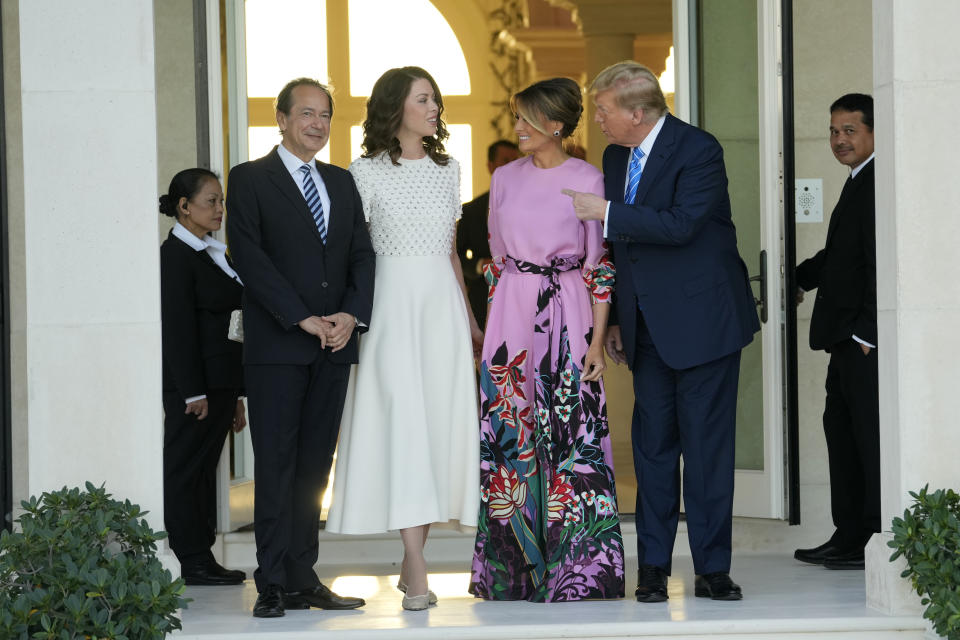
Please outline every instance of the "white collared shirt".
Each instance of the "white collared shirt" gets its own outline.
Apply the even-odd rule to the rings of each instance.
[[[282,143],[277,146],[278,154],[289,173],[300,190],[301,194],[304,194],[304,174],[300,171],[300,167],[306,164],[310,167],[310,174],[316,186],[321,202],[323,209],[324,223],[329,233],[330,225],[330,208],[331,204],[329,195],[326,189],[325,184],[318,171],[316,166],[316,162],[312,161],[306,163],[284,147]]]
[[[192,248],[197,251],[205,251],[219,268],[229,277],[242,285],[243,284],[239,276],[226,260],[226,254],[227,246],[223,243],[212,236],[208,234],[201,239],[186,229],[180,222],[176,222],[173,228],[173,234]]]
[[[641,175],[657,138],[664,125],[666,114],[663,114],[658,120],[654,126],[644,139],[638,146],[642,150],[643,154],[640,160]],[[609,218],[610,201],[608,201],[606,207],[604,219],[604,236],[606,239],[608,216]],[[624,195],[626,191],[628,185],[629,167],[629,161],[624,176]],[[633,147],[629,148],[631,149],[628,159],[632,154]]]
[[[850,177],[855,178],[860,171],[871,161],[874,159],[875,154],[871,152],[871,155],[865,160],[863,162],[852,169]]]

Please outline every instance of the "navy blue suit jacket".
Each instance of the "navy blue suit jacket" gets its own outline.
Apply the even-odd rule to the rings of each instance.
[[[617,276],[615,310],[610,324],[619,324],[628,362],[634,368],[638,305],[642,307],[644,319],[661,359],[673,369],[684,369],[713,361],[745,347],[760,327],[745,265],[738,253],[735,228],[732,220],[722,148],[713,136],[668,114],[645,164],[634,204],[624,204],[624,185],[630,149],[617,145],[608,145],[603,158],[606,199],[610,201],[606,235],[615,263]]]
[[[320,349],[320,340],[297,327],[298,322],[312,315],[323,316],[342,311],[355,316],[364,326],[370,322],[374,285],[375,256],[368,233],[360,198],[351,174],[344,169],[317,161],[316,165],[330,198],[331,207],[326,244],[321,238],[305,199],[275,149],[264,157],[238,165],[230,171],[227,195],[227,236],[235,267],[245,285],[243,300],[244,334],[244,364],[310,364]],[[344,348],[336,353],[327,350],[329,360],[340,363],[356,363],[358,354],[357,333],[366,329],[361,325]]]

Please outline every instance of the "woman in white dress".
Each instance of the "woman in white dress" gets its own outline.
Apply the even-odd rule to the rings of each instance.
[[[325,529],[355,535],[400,530],[404,551],[398,588],[404,592],[403,608],[418,611],[437,601],[429,590],[423,550],[431,523],[475,527],[479,508],[479,432],[473,356],[482,343],[482,335],[469,305],[454,241],[456,221],[461,217],[458,162],[444,153],[443,141],[449,136],[442,120],[443,102],[434,79],[424,70],[414,66],[388,70],[375,84],[367,104],[362,156],[351,164],[377,256],[374,304],[370,328],[361,340],[359,363],[353,370],[341,427],[333,499]]]

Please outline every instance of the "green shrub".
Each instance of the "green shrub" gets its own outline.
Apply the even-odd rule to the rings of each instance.
[[[154,532],[142,517],[146,513],[137,505],[113,500],[102,486],[98,488],[87,482],[85,491],[64,488],[21,503],[25,512],[18,520],[20,533],[0,533],[0,638],[72,639],[77,638],[135,640],[163,639],[170,631],[182,628],[175,611],[186,606],[183,580],[174,580],[156,557],[156,542],[167,535],[163,532]]]
[[[938,634],[952,640],[960,639],[960,496],[952,490],[938,490],[930,493],[926,485],[919,493],[909,492],[915,501],[910,509],[905,510],[903,518],[894,518],[892,525],[894,539],[887,544],[896,550],[889,560],[904,556],[909,568],[900,575],[910,579],[921,599],[921,604],[926,605],[924,617],[930,620]]]

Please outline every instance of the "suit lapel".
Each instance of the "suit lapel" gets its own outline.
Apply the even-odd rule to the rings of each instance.
[[[658,134],[642,172],[638,186],[635,202],[642,203],[647,193],[656,180],[658,174],[672,155],[674,151],[676,132],[676,125],[674,117],[668,114],[663,126]]]
[[[862,186],[866,181],[869,173],[873,172],[873,161],[872,161],[860,171],[855,178],[848,178],[844,185],[837,203],[831,215],[829,223],[825,246],[829,245],[846,207],[847,202]]]
[[[308,206],[299,187],[284,165],[275,148],[268,158],[267,168],[269,179],[290,203],[318,241],[323,245],[320,235]]]
[[[605,179],[608,184],[608,196],[611,201],[624,202],[624,198],[627,164],[630,153],[629,148],[618,145],[614,145],[611,149],[610,162],[607,173],[605,175]]]

